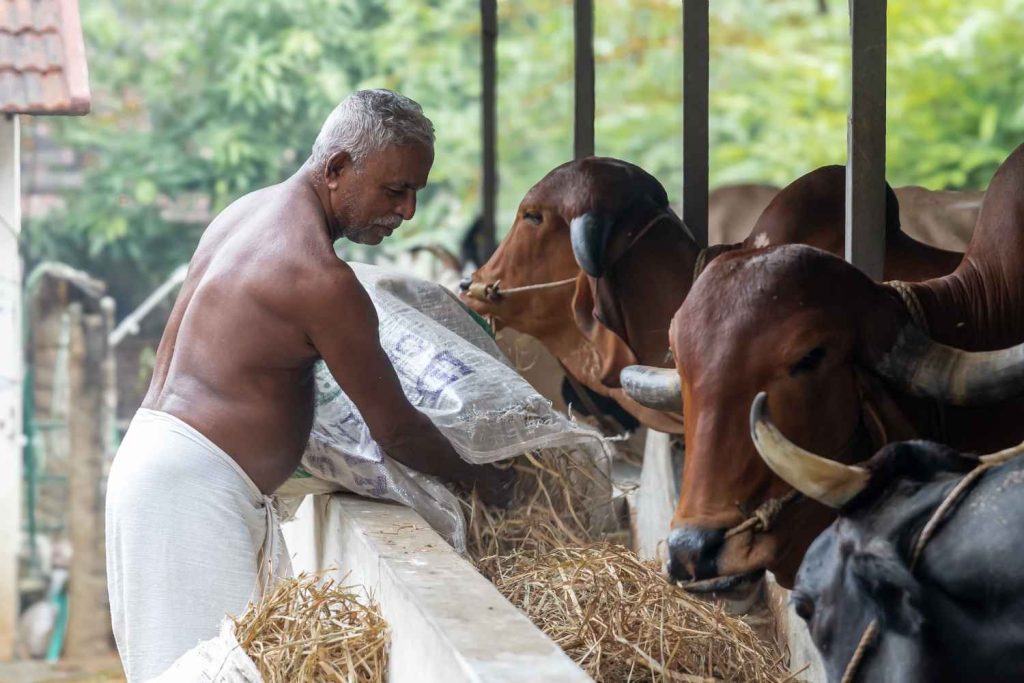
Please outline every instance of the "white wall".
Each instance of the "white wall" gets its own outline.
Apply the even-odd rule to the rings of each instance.
[[[17,609],[17,557],[21,523],[22,433],[22,386],[23,366],[21,335],[21,266],[18,246],[21,222],[20,199],[20,164],[19,123],[17,117],[0,116],[0,661],[12,659]]]

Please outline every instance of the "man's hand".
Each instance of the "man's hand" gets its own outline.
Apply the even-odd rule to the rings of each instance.
[[[517,480],[516,472],[512,467],[504,468],[499,468],[492,465],[479,466],[480,473],[473,482],[467,482],[469,488],[475,490],[479,498],[485,505],[506,508],[512,503],[515,484]]]

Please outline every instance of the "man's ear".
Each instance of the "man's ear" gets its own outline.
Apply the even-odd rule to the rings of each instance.
[[[850,568],[854,576],[878,609],[886,628],[905,636],[913,636],[920,630],[923,619],[918,607],[920,599],[918,584],[906,566],[901,562],[890,544],[878,540],[870,542],[863,550],[854,552],[850,558]]]
[[[348,152],[340,151],[331,155],[326,162],[324,170],[324,175],[328,188],[332,190],[337,189],[338,180],[343,170],[351,166],[353,162]]]

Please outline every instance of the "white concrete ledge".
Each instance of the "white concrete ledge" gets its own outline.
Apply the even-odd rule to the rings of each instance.
[[[572,683],[592,680],[551,640],[514,607],[492,585],[438,536],[417,513],[407,508],[348,495],[316,496],[311,511],[305,509],[294,522],[286,525],[297,571],[337,567],[333,574],[337,579],[348,575],[345,583],[362,584],[373,593],[392,632],[392,649],[389,679],[392,683],[509,683],[522,681]]]

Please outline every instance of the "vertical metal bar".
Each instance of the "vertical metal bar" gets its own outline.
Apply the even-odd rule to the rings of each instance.
[[[852,90],[848,132],[848,152],[846,182],[846,215],[845,253],[848,261],[876,280],[882,279],[885,253],[885,191],[886,61],[887,0],[849,0],[852,52]]]
[[[482,79],[482,168],[483,181],[482,185],[481,248],[484,258],[489,258],[496,248],[496,228],[497,170],[496,111],[496,45],[498,34],[497,9],[497,0],[480,0],[481,21]]]
[[[595,75],[593,40],[594,8],[592,0],[574,0],[574,42],[575,46],[574,65],[575,102],[574,113],[574,159],[594,155]]]
[[[708,240],[708,163],[709,145],[708,140],[709,92],[709,0],[682,0],[683,50],[683,140],[682,148],[683,169],[683,220],[701,247],[706,247]]]

